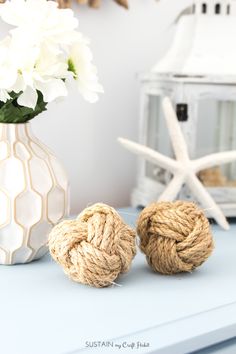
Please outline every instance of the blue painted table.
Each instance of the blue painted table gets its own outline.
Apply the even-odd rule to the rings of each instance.
[[[39,261],[26,265],[0,266],[0,354],[47,354],[92,353],[162,353],[168,354],[189,353],[210,346],[200,353],[236,353],[236,341],[231,338],[236,337],[236,225],[232,224],[230,232],[225,232],[213,225],[213,230],[216,246],[214,254],[202,267],[190,274],[181,274],[174,276],[165,276],[154,273],[149,268],[142,254],[138,254],[129,273],[121,276],[116,282],[120,285],[109,288],[97,289],[74,283],[65,276],[59,266],[47,256]],[[136,216],[134,210],[124,209],[119,212],[131,225],[135,225]],[[211,346],[217,343],[222,343],[216,346]]]

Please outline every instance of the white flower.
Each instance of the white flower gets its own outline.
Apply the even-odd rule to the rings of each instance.
[[[37,91],[41,91],[45,102],[51,102],[60,97],[67,96],[67,89],[63,79],[66,79],[68,75],[68,67],[65,61],[64,57],[55,56],[47,50],[43,48],[31,47],[27,48],[22,44],[21,49],[15,46],[13,52],[21,54],[17,56],[17,63],[18,77],[16,82],[10,89],[16,93],[23,92],[18,99],[18,103],[22,106],[30,107],[34,109],[36,105],[38,96]],[[14,54],[12,54],[13,58]]]
[[[103,88],[98,82],[97,71],[96,67],[92,63],[92,55],[91,51],[87,45],[88,42],[80,35],[80,40],[73,44],[70,49],[68,62],[69,66],[69,70],[73,72],[75,81],[76,79],[78,89],[82,96],[87,100],[93,103],[98,100],[98,93],[104,93]]]
[[[5,39],[0,42],[0,101],[5,102],[10,98],[8,91],[16,81],[17,79],[17,72],[16,68],[12,65],[10,58],[10,48],[9,50],[10,42],[10,37],[6,37]]]
[[[0,101],[5,103],[5,101],[6,103],[9,98],[10,100],[10,96],[7,91],[8,90],[0,89]]]
[[[16,27],[12,32],[17,32],[18,29],[22,30],[30,29],[30,31],[26,32],[28,40],[34,41],[33,45],[37,41],[37,43],[47,40],[65,43],[71,43],[71,34],[73,38],[73,32],[78,26],[78,21],[74,16],[72,9],[58,9],[57,3],[53,1],[39,0],[9,0],[0,5],[0,16],[4,22]]]
[[[74,16],[72,10],[67,9],[63,10],[59,9],[54,1],[40,0],[8,0],[4,4],[0,4],[0,17],[9,24],[16,27],[10,31],[10,35],[0,47],[0,101],[6,102],[10,97],[10,92],[21,93],[17,101],[19,105],[34,109],[37,103],[38,95],[38,90],[42,93],[44,102],[51,102],[57,98],[66,96],[68,92],[67,87],[68,82],[73,79],[77,84],[79,91],[85,99],[91,102],[95,102],[98,98],[97,93],[103,92],[102,86],[98,82],[96,67],[92,63],[92,55],[87,42],[81,34],[75,30],[78,26],[78,21]]]

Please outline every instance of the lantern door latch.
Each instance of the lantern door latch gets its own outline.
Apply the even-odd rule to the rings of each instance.
[[[188,119],[188,105],[184,103],[178,103],[176,106],[176,112],[178,120],[178,121],[183,122],[187,121]]]

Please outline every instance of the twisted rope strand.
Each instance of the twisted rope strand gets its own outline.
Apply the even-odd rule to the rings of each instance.
[[[112,208],[104,204],[96,204],[87,208],[78,216],[76,220],[67,220],[54,227],[49,236],[49,248],[51,255],[55,261],[61,265],[67,275],[74,281],[97,287],[104,287],[113,284],[115,279],[122,273],[127,272],[136,253],[135,232],[132,228],[125,224],[117,212]]]
[[[150,266],[156,271],[165,274],[173,274],[181,272],[190,272],[194,269],[199,266],[211,255],[214,245],[209,223],[202,210],[193,203],[182,201],[164,202],[154,203],[144,209],[139,216],[137,223],[137,231],[140,238],[140,249],[145,255]]]

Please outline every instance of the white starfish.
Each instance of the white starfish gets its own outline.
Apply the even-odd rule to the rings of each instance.
[[[160,201],[171,201],[175,199],[185,183],[188,186],[192,193],[201,204],[224,230],[229,230],[229,225],[221,209],[220,208],[198,178],[197,173],[202,170],[218,165],[229,163],[236,160],[236,151],[230,151],[211,154],[201,158],[193,160],[190,160],[186,143],[182,132],[174,109],[169,98],[165,97],[163,100],[162,104],[166,121],[176,160],[163,155],[156,151],[143,145],[131,141],[126,139],[120,138],[118,140],[122,145],[132,152],[143,157],[148,161],[172,173],[173,177],[169,184],[158,199]]]

